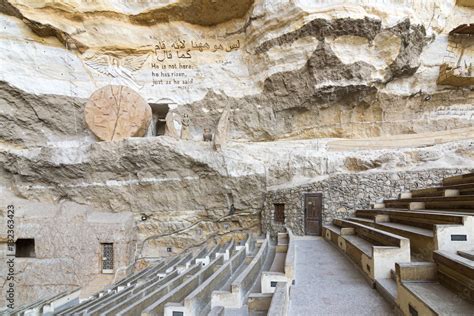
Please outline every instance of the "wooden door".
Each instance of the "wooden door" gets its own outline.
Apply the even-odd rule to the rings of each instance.
[[[310,194],[306,194],[304,198],[305,222],[305,235],[311,235],[320,236],[322,228],[322,193],[312,193]]]

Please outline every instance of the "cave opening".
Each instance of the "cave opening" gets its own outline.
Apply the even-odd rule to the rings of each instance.
[[[152,110],[152,121],[150,125],[149,132],[149,136],[158,136],[165,135],[166,119],[166,117],[169,111],[169,105],[166,103],[157,103],[155,104],[150,104],[150,106]]]

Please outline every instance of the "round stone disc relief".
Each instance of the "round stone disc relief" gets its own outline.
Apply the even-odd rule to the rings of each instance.
[[[151,120],[152,114],[151,109],[147,102],[135,91],[125,86],[117,85],[109,85],[95,91],[91,96],[88,101],[85,108],[85,119],[88,127],[99,139],[107,141],[119,140],[131,137],[140,137],[145,135]]]

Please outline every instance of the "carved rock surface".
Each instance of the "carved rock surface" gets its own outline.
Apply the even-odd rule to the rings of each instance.
[[[215,150],[220,150],[226,141],[229,127],[230,109],[228,105],[224,110],[220,118],[217,126],[215,135],[214,140],[214,145],[213,145]]]
[[[99,139],[107,141],[120,140],[131,137],[144,136],[151,119],[151,109],[144,99],[137,93],[131,89],[125,86],[119,86],[109,85],[94,92],[91,96],[85,107],[85,119],[88,126]]]

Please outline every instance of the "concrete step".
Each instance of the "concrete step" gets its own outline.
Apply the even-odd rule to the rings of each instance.
[[[462,257],[463,257],[472,261],[474,261],[474,249],[470,250],[462,251],[458,251],[458,254]]]
[[[456,176],[448,177],[443,179],[443,185],[453,185],[470,183],[474,183],[474,173],[467,173],[469,174],[465,174]]]
[[[474,287],[472,286],[474,283],[474,261],[471,260],[452,252],[438,250],[433,253],[433,259],[437,266],[438,271],[437,272],[439,282],[446,287],[462,296],[469,301],[474,302]]]
[[[411,210],[430,209],[442,209],[447,210],[456,209],[454,210],[462,209],[462,211],[470,213],[474,213],[474,195],[459,195],[461,196],[443,197],[422,197],[416,198],[402,199],[384,200],[384,206],[390,208],[406,208]]]
[[[423,228],[432,230],[434,225],[439,224],[462,225],[464,222],[464,218],[462,214],[452,213],[445,213],[440,211],[426,210],[412,211],[401,209],[370,209],[366,210],[357,210],[356,213],[357,218],[364,217],[362,218],[375,219],[379,215],[384,215],[388,216],[391,222],[395,222]]]
[[[375,280],[375,286],[378,292],[385,298],[387,302],[393,306],[397,305],[398,292],[397,294],[397,286],[396,282],[392,279],[391,278],[389,279],[379,279]]]
[[[431,310],[432,310],[434,315],[472,315],[472,311],[474,310],[474,304],[464,299],[457,293],[450,290],[437,282],[418,282],[403,282],[402,286],[413,295],[416,300],[415,303],[421,302]],[[403,302],[400,302],[400,307],[402,311],[409,315],[410,311],[410,307],[417,306],[408,300],[404,300]],[[419,315],[423,315],[420,312]]]
[[[462,184],[445,186],[435,187],[422,189],[412,190],[411,193],[412,198],[422,197],[426,197],[445,196],[448,194],[454,194],[456,190],[459,195],[474,195],[474,182],[472,183]]]

